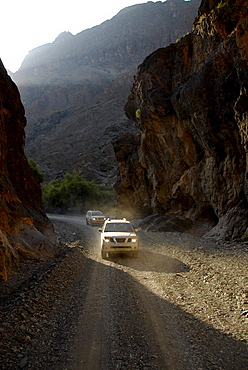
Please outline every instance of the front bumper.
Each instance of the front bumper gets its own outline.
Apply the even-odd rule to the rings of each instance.
[[[102,226],[106,219],[93,219],[95,220],[91,219],[90,223],[92,224],[90,225],[97,226]]]
[[[117,243],[107,242],[109,243],[104,242],[102,246],[102,251],[106,253],[129,253],[138,252],[139,248],[139,247],[138,243],[127,243],[123,244],[121,243]]]

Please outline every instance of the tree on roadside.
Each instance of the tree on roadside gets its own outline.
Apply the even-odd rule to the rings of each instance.
[[[76,208],[82,211],[92,207],[98,207],[108,202],[114,203],[117,195],[112,188],[98,186],[93,182],[87,181],[75,171],[72,174],[66,173],[62,180],[52,180],[46,185],[42,185],[42,196],[44,208],[48,211],[65,211],[71,208]]]

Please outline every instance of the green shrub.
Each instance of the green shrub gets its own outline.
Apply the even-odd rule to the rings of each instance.
[[[141,110],[139,109],[137,109],[135,113],[136,117],[136,118],[140,119],[141,117]]]
[[[222,2],[222,1],[217,5],[217,9],[220,9],[228,5],[227,0],[226,2]]]
[[[30,167],[36,176],[39,182],[42,183],[44,181],[45,177],[43,173],[39,171],[38,165],[36,163],[33,159],[29,158],[28,161],[28,163]]]
[[[64,211],[70,208],[76,208],[82,212],[90,208],[107,208],[107,205],[113,205],[116,200],[116,192],[110,187],[102,187],[98,186],[93,182],[88,182],[80,175],[75,171],[71,174],[67,173],[62,180],[53,180],[46,185],[42,185],[42,196],[44,208],[48,211],[52,211],[57,210]]]

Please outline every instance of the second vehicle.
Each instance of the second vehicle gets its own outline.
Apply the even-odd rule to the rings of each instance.
[[[102,226],[107,217],[100,211],[96,210],[96,211],[89,210],[86,214],[86,223],[87,225],[96,226]]]

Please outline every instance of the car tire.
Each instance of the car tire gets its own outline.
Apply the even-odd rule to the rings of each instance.
[[[101,251],[101,253],[102,259],[106,259],[107,255],[107,253],[103,251]]]

